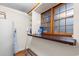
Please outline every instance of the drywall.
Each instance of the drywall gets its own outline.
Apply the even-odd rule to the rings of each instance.
[[[14,28],[16,28],[16,41],[17,41],[17,47],[15,52],[18,52],[18,51],[25,49],[25,43],[27,43],[28,37],[27,37],[27,29],[29,24],[29,19],[30,19],[30,16],[27,14],[17,10],[16,10],[0,5],[0,11],[2,11],[6,13],[6,20],[8,23],[6,23],[6,24],[8,27],[7,27],[3,25],[0,28],[4,26],[4,29],[6,29],[4,30],[6,34],[3,34],[3,36],[4,38],[1,38],[1,35],[0,35],[0,55],[13,55],[13,51],[12,48],[13,48],[13,32],[12,32],[13,31],[13,27],[11,26],[10,27],[8,26],[10,22],[11,25],[14,23]],[[9,34],[10,36],[7,36],[7,38],[5,37],[8,33],[11,33]],[[1,43],[2,42],[1,40],[5,40],[3,41],[4,42],[4,46],[3,46],[3,43]],[[8,29],[9,28],[11,31],[6,32]],[[5,51],[2,50],[1,49],[4,49]],[[0,32],[1,32],[1,29],[0,29]],[[27,47],[27,44],[26,44],[26,47]],[[5,51],[8,51],[5,53]],[[5,47],[7,48],[5,49]],[[2,28],[3,29],[3,28]],[[6,30],[6,31],[5,31]],[[4,33],[4,32],[3,32]],[[10,53],[10,54],[9,54]]]
[[[31,44],[30,49],[38,55],[41,56],[78,56],[79,54],[79,46],[70,46],[72,45],[65,44],[58,42],[47,40],[40,38],[32,37],[32,41]]]
[[[74,3],[74,14],[73,27],[73,32],[74,30],[73,34],[73,38],[77,40],[78,46],[79,44],[79,3]]]
[[[38,30],[41,24],[41,15],[35,11],[32,11],[32,34],[37,34],[38,32]]]
[[[12,26],[11,21],[3,19],[0,19],[0,56],[2,56],[7,55],[5,56],[9,55],[13,55],[13,48],[12,43],[13,45],[12,38]]]

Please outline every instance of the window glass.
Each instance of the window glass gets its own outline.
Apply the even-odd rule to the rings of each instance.
[[[65,32],[65,26],[60,26],[60,32]]]
[[[54,20],[59,20],[59,14],[54,16]]]
[[[50,16],[50,11],[48,11],[44,13],[45,18],[46,17]]]
[[[66,13],[67,18],[68,17],[73,16],[73,9],[70,9],[72,10],[68,10]]]
[[[65,24],[65,19],[61,19],[60,22],[60,26],[66,25]]]
[[[47,23],[47,27],[50,27],[50,23]]]
[[[66,32],[69,33],[73,33],[73,25],[69,26],[66,26]]]
[[[46,23],[47,22],[50,22],[50,17],[49,16],[45,18]]]
[[[47,27],[44,27],[44,32],[47,32]]]
[[[54,29],[55,32],[59,32],[59,26],[55,26]]]
[[[71,16],[70,18],[66,18],[66,25],[72,25],[73,23],[73,18]]]
[[[65,5],[61,5],[59,9],[60,13],[65,11]]]
[[[50,27],[47,27],[47,32],[50,32]]]
[[[62,13],[60,13],[60,19],[65,18],[66,17],[66,13],[64,12]]]
[[[46,27],[46,24],[44,23],[41,25],[44,27]]]
[[[66,10],[72,9],[73,8],[73,4],[71,3],[66,3]]]
[[[53,26],[59,26],[59,21],[55,21],[54,23],[55,25]]]
[[[54,13],[55,15],[59,14],[59,8],[56,8],[54,12],[56,13]]]

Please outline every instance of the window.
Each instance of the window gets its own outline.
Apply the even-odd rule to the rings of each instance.
[[[41,22],[42,20],[41,25],[44,29],[44,32],[50,32],[50,17],[51,15],[50,10],[47,11],[42,14],[42,19]]]
[[[64,3],[66,4],[61,4],[55,7],[54,10],[54,32],[60,32],[69,33],[73,33],[73,4],[71,3]]]

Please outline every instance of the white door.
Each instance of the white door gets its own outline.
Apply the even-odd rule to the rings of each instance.
[[[8,56],[13,55],[13,50],[11,49],[13,49],[12,36],[12,25],[11,21],[9,21],[6,19],[0,19],[0,56]]]

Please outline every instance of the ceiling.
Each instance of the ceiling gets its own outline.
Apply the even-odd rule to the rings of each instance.
[[[37,11],[35,12],[42,13],[55,6],[60,3],[42,3],[42,5],[41,3],[39,7],[34,10]]]
[[[28,13],[30,11],[34,8],[35,5],[36,7],[37,3],[0,3],[0,5],[3,5],[10,8],[16,9],[20,11]]]

